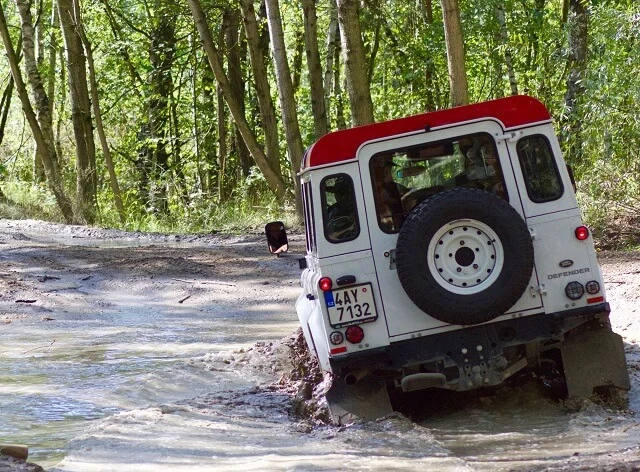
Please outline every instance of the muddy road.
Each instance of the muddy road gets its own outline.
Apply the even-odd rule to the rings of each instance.
[[[632,384],[628,407],[614,408],[585,401],[573,409],[543,394],[534,379],[526,379],[492,393],[454,402],[442,399],[411,420],[400,416],[360,425],[339,428],[315,424],[290,414],[295,387],[289,380],[291,351],[286,338],[298,327],[293,303],[297,295],[299,270],[294,260],[277,260],[267,255],[262,236],[182,236],[127,233],[37,222],[0,220],[0,443],[22,443],[30,446],[30,460],[56,471],[223,470],[440,470],[463,471],[505,470],[640,470],[640,253],[601,253],[614,329],[624,337]],[[293,249],[303,249],[302,236],[293,236]]]

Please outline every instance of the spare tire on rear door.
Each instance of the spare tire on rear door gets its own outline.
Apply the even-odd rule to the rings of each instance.
[[[404,222],[397,240],[396,263],[399,279],[408,296],[419,308],[432,317],[449,324],[470,325],[486,322],[503,314],[517,302],[527,287],[533,270],[534,256],[532,240],[526,224],[514,208],[494,194],[475,189],[455,188],[440,193],[419,203]]]

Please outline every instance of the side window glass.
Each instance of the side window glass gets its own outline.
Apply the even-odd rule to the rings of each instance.
[[[355,239],[359,234],[360,230],[358,222],[354,186],[351,177],[346,174],[336,174],[323,179],[320,185],[324,228],[325,235],[327,240],[334,243],[346,242]]]
[[[516,146],[520,164],[524,177],[528,195],[533,202],[540,203],[555,200],[561,197],[563,193],[563,187],[549,142],[544,136],[538,135],[521,139]]]
[[[307,252],[311,253],[316,251],[315,232],[315,226],[313,216],[313,204],[311,192],[311,186],[310,182],[305,182],[302,188],[303,198],[305,202],[304,209],[305,225]]]

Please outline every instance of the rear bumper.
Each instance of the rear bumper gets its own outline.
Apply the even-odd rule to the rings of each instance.
[[[365,368],[369,370],[400,370],[406,367],[446,359],[459,365],[480,363],[484,360],[498,357],[508,348],[536,342],[553,341],[562,341],[566,333],[587,322],[598,319],[607,323],[610,310],[608,302],[596,305],[549,314],[543,314],[462,328],[458,330],[393,343],[387,347],[330,358],[329,362],[335,375],[339,376],[354,369]]]

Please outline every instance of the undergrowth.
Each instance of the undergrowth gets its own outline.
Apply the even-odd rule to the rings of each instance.
[[[251,201],[240,195],[222,205],[202,197],[197,197],[185,204],[173,204],[165,214],[130,205],[126,220],[123,224],[109,201],[104,201],[100,198],[97,226],[132,231],[172,233],[218,233],[237,234],[247,232],[261,232],[267,222],[276,220],[283,221],[287,227],[293,229],[300,226],[293,208],[284,208],[276,203],[274,199],[263,198],[259,201]],[[13,219],[34,219],[62,223],[64,220],[51,194],[42,186],[18,182],[3,182],[0,198],[0,218]]]
[[[171,202],[169,213],[161,214],[130,204],[126,222],[121,223],[110,201],[102,195],[99,202],[100,211],[97,226],[133,231],[173,233],[222,233],[235,234],[251,231],[262,231],[266,222],[278,220],[283,221],[286,227],[294,230],[301,226],[292,207],[283,208],[271,197],[247,199],[246,195],[238,195],[221,205],[202,195],[195,195],[187,202]],[[640,181],[637,176],[629,175],[613,179],[601,175],[585,177],[578,185],[577,195],[585,222],[591,228],[597,248],[601,250],[640,250]],[[22,182],[3,182],[0,198],[0,218],[13,219],[34,219],[56,222],[64,221],[50,192],[43,185],[34,185]]]

